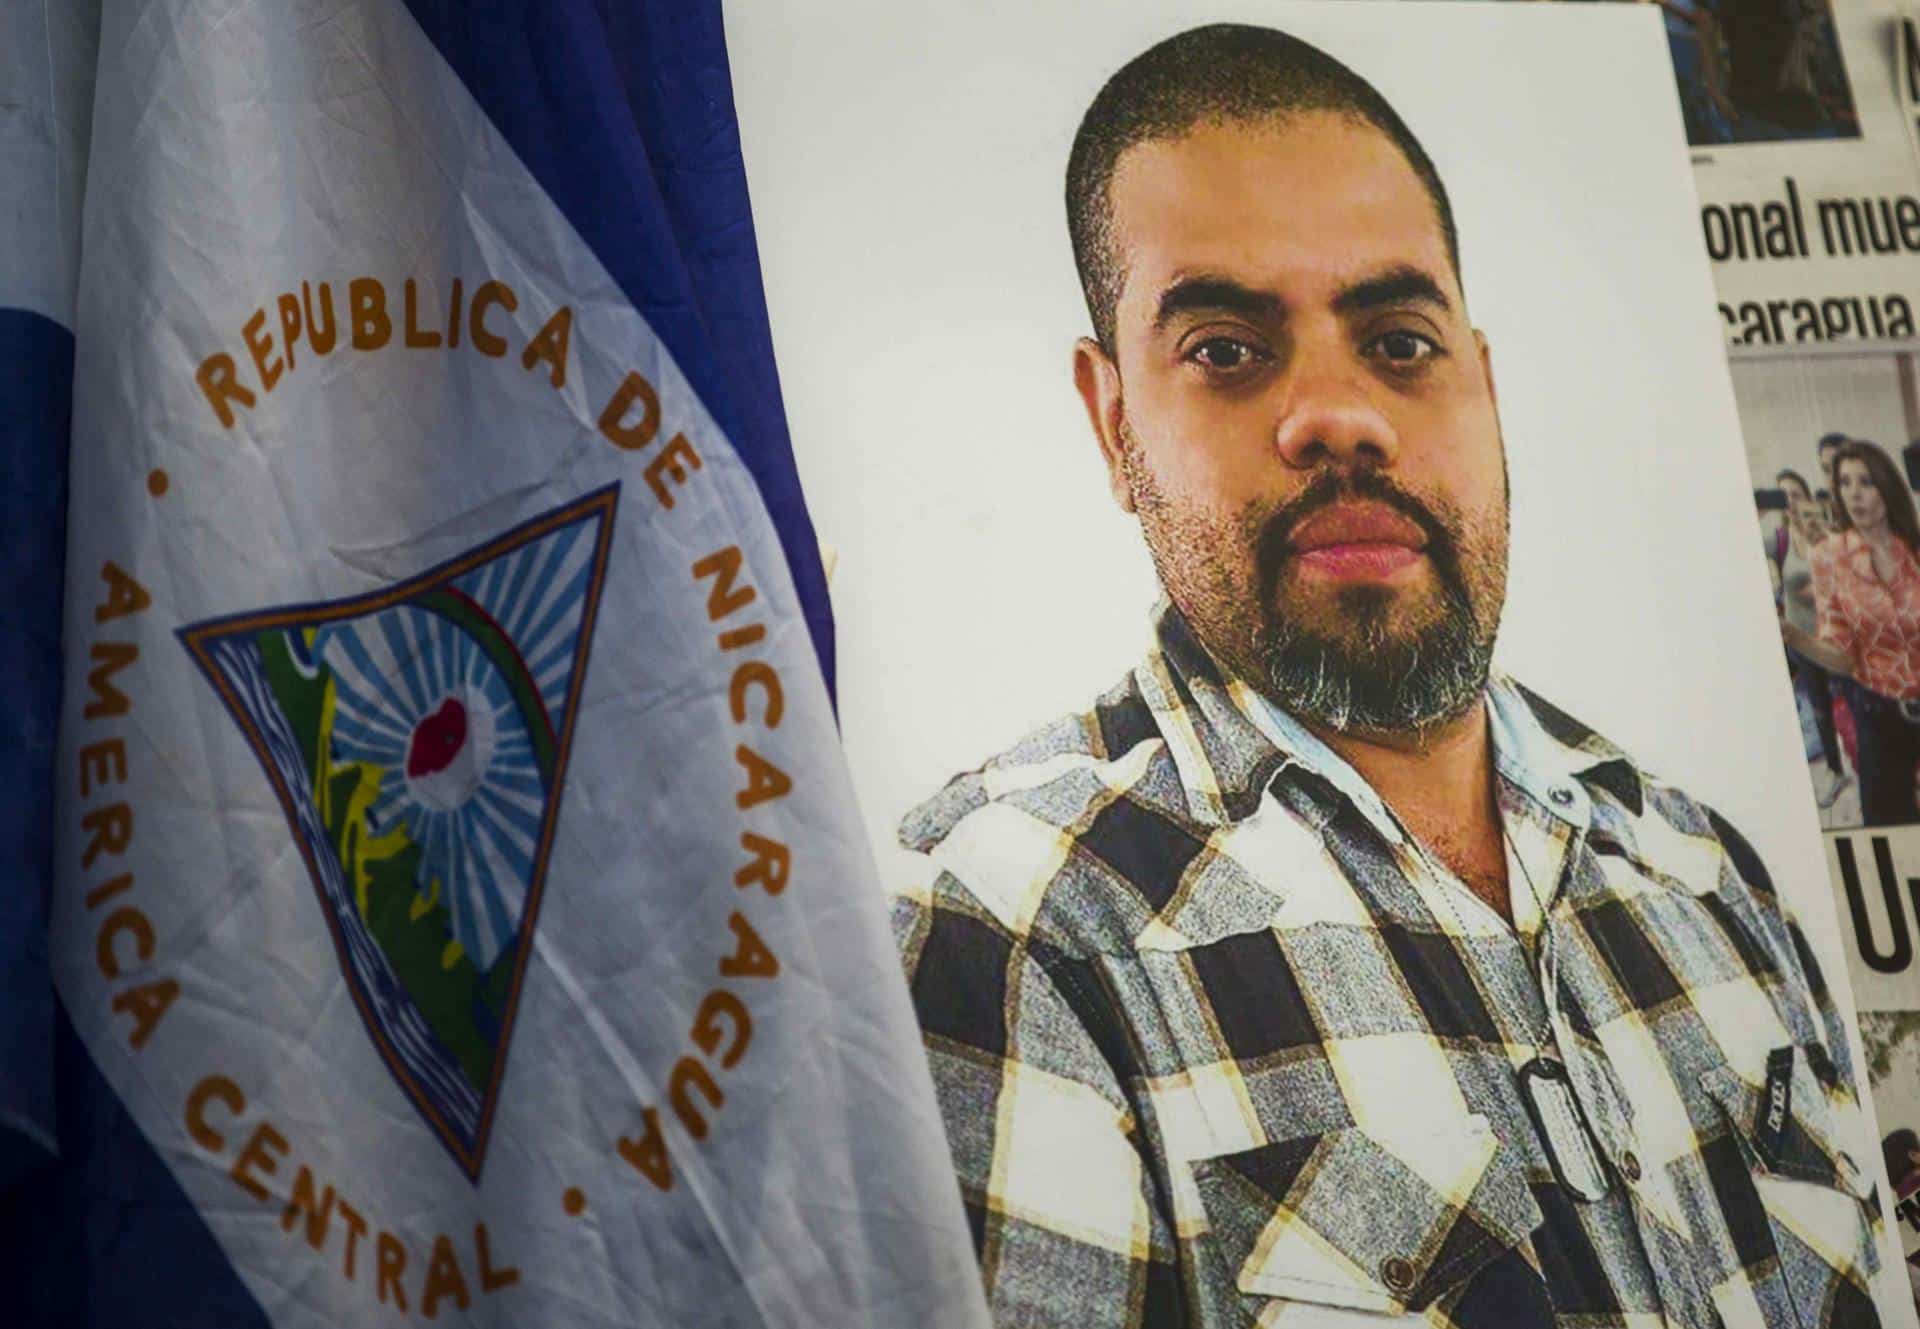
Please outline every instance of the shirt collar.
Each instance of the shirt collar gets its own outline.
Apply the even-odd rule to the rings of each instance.
[[[1394,844],[1402,838],[1397,824],[1366,780],[1297,719],[1218,667],[1174,606],[1164,597],[1154,611],[1156,645],[1138,671],[1138,680],[1180,776],[1192,815],[1204,825],[1225,825],[1251,817],[1274,778],[1293,766],[1317,774],[1361,811]],[[1591,799],[1583,778],[1599,767],[1627,760],[1621,751],[1497,670],[1486,689],[1496,771],[1548,814],[1579,828],[1589,824]]]
[[[1597,753],[1567,744],[1548,729],[1521,688],[1504,674],[1496,673],[1487,689],[1489,723],[1495,767],[1502,779],[1523,793],[1548,814],[1581,829],[1590,824],[1591,800],[1582,777],[1596,766],[1619,757],[1616,752]]]
[[[1830,538],[1837,540],[1840,560],[1845,563],[1858,575],[1876,582],[1880,580],[1873,561],[1873,549],[1857,529],[1850,529]],[[1920,562],[1920,556],[1901,539],[1896,538],[1890,543],[1894,558],[1902,571],[1909,571]]]
[[[1154,611],[1154,645],[1134,676],[1178,771],[1192,818],[1204,826],[1219,826],[1243,820],[1254,812],[1267,787],[1289,757],[1251,718],[1235,692],[1247,691],[1230,683],[1169,600],[1162,598]]]

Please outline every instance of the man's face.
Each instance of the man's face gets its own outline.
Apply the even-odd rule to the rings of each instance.
[[[1141,143],[1121,157],[1110,189],[1116,253],[1126,275],[1116,310],[1114,359],[1083,341],[1075,375],[1102,444],[1117,501],[1137,515],[1165,588],[1212,654],[1292,711],[1340,730],[1401,732],[1458,716],[1483,689],[1506,586],[1507,494],[1502,443],[1485,343],[1471,327],[1434,205],[1404,155],[1374,127],[1334,114],[1312,114],[1281,120],[1206,125],[1179,139]]]

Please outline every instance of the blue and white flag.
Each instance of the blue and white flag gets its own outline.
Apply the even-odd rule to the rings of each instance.
[[[58,1159],[13,1200],[10,1288],[26,1289],[28,1324],[963,1325],[985,1323],[964,1217],[834,727],[825,583],[783,431],[717,5],[621,0],[350,0],[252,5],[107,0],[97,18],[76,295],[64,635],[46,951],[62,1015],[42,1012],[39,1036],[61,1049],[0,1113],[56,1125]],[[34,1066],[0,1035],[0,1074]],[[34,922],[0,913],[8,945]]]

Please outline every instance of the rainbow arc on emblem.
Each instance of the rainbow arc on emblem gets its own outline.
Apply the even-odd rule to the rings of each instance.
[[[618,486],[610,486],[523,524],[472,551],[384,591],[345,599],[235,614],[187,626],[178,633],[246,735],[288,817],[363,1021],[398,1083],[472,1179],[479,1178],[557,819],[572,730],[608,558]]]

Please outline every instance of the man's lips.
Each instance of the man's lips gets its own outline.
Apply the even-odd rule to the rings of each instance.
[[[1416,523],[1387,505],[1372,502],[1340,503],[1323,508],[1302,520],[1289,535],[1288,544],[1303,566],[1335,579],[1377,579],[1387,577],[1421,558],[1427,542],[1426,534]]]
[[[1302,553],[1332,546],[1360,544],[1379,544],[1394,545],[1417,551],[1425,547],[1428,538],[1418,524],[1388,505],[1370,501],[1334,503],[1318,510],[1300,521],[1289,535],[1288,543],[1296,551]]]

